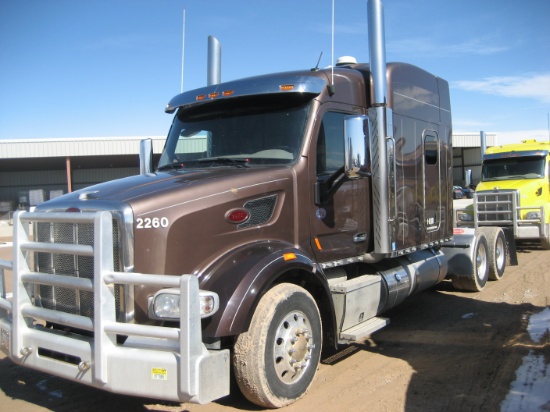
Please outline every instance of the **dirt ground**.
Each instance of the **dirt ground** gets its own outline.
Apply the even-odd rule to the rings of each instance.
[[[435,288],[412,297],[385,315],[391,319],[391,324],[362,343],[346,347],[321,363],[311,390],[304,398],[283,410],[329,412],[345,410],[366,411],[515,411],[550,410],[550,317],[544,320],[543,333],[535,339],[530,328],[531,317],[550,312],[550,251],[520,249],[518,266],[507,268],[504,277],[499,282],[490,282],[482,293],[455,292],[449,282],[444,282]],[[4,356],[0,356],[0,410],[29,411],[177,411],[210,412],[239,410],[252,411],[264,410],[247,402],[235,388],[232,395],[207,405],[177,404],[110,394],[17,366]],[[0,258],[5,259],[8,247],[0,247]],[[537,364],[524,364],[528,358],[537,360]],[[527,376],[519,371],[527,369]]]

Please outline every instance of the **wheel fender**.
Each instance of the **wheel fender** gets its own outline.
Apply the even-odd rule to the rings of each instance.
[[[324,286],[326,296],[331,295],[323,275],[319,271],[313,260],[302,251],[287,243],[266,241],[240,247],[218,260],[200,276],[200,289],[216,292],[220,299],[220,308],[216,314],[210,318],[203,320],[203,337],[216,337],[236,335],[247,330],[251,317],[260,297],[275,283],[283,276],[293,270],[298,270],[309,273],[315,283]]]
[[[455,233],[451,241],[446,242],[442,245],[441,250],[446,257],[448,264],[448,275],[468,276],[466,277],[473,276],[474,270],[475,254],[477,238],[474,229],[465,228],[461,228],[460,233]]]

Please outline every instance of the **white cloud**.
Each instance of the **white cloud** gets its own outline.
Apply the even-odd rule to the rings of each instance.
[[[508,47],[501,46],[490,44],[490,40],[476,38],[468,40],[455,44],[438,44],[434,42],[433,38],[427,37],[418,37],[416,38],[409,38],[397,41],[388,41],[387,46],[388,50],[397,54],[406,54],[412,51],[416,54],[420,53],[433,55],[444,56],[463,54],[478,55],[489,55],[499,53],[508,50]]]
[[[452,83],[452,86],[463,90],[479,92],[487,94],[509,97],[529,98],[537,100],[543,103],[550,103],[550,73],[544,73],[532,74],[533,73],[522,76],[513,76],[491,77],[476,81],[457,81]]]

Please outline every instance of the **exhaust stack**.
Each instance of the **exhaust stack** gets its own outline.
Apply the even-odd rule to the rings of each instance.
[[[387,102],[386,60],[385,45],[383,5],[380,0],[369,0],[368,5],[368,22],[369,52],[370,68],[373,78],[374,96],[373,106],[385,105]]]
[[[395,145],[393,137],[392,112],[387,106],[387,84],[383,7],[380,0],[368,0],[368,24],[370,69],[372,77],[372,86],[374,91],[373,100],[369,109],[370,131],[370,140],[369,144],[371,153],[373,196],[373,214],[379,218],[373,220],[374,238],[374,249],[373,258],[377,259],[392,255],[396,248],[396,219],[395,168],[394,157]]]
[[[221,83],[221,47],[220,43],[217,38],[213,36],[208,36],[208,62],[207,85],[209,86]]]
[[[484,131],[480,131],[480,143],[481,159],[483,159],[487,149],[486,139],[486,135]]]

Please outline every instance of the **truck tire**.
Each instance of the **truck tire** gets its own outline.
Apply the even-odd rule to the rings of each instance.
[[[504,273],[507,261],[507,250],[506,239],[502,228],[498,227],[482,227],[478,229],[486,236],[488,247],[488,252],[489,272],[488,279],[496,281],[501,279]]]
[[[478,233],[475,246],[473,268],[474,273],[470,276],[461,276],[455,275],[451,276],[453,287],[459,290],[478,292],[482,291],[484,288],[488,279],[489,272],[487,239],[483,233]]]
[[[319,311],[313,297],[304,289],[293,284],[283,283],[272,288],[261,299],[255,311],[248,331],[239,335],[234,346],[233,363],[236,380],[241,391],[246,398],[253,403],[268,408],[280,408],[296,401],[306,393],[312,382],[319,364],[322,342],[322,328]]]

